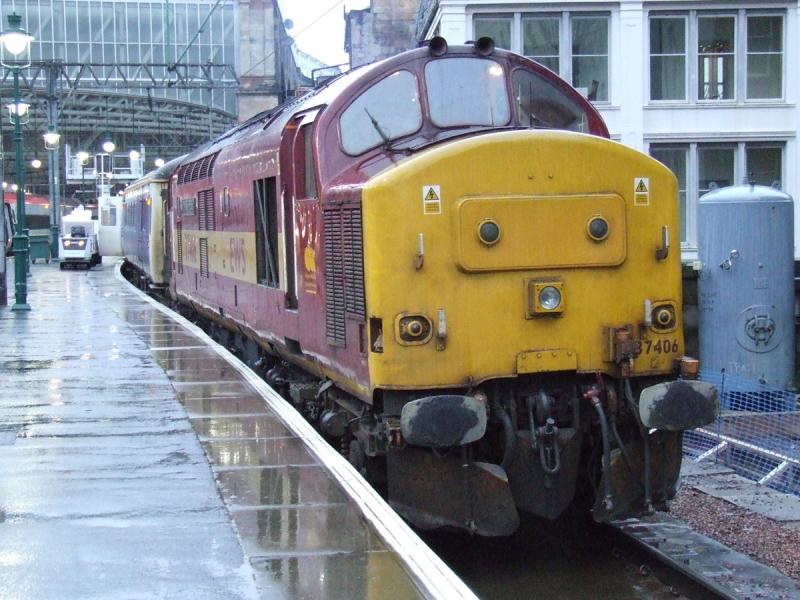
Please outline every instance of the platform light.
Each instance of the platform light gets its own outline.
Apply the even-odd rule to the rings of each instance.
[[[84,151],[78,151],[75,156],[79,160],[81,164],[85,164],[88,160],[89,156],[88,152]]]
[[[42,161],[37,157],[33,159],[32,159],[30,163],[31,167],[35,169],[39,169],[42,165]]]
[[[164,159],[163,159],[159,157],[154,160],[154,163],[157,168],[163,167],[165,163]]]
[[[30,66],[31,62],[30,51],[30,45],[34,38],[21,27],[22,17],[14,13],[8,16],[8,28],[0,34],[0,51],[3,53],[0,56],[0,65],[10,68],[22,68]]]
[[[12,103],[5,105],[9,112],[9,120],[13,123],[16,116],[19,114],[20,124],[26,124],[29,120],[29,112],[30,104],[25,102],[20,102],[16,103]]]
[[[49,131],[45,133],[43,135],[45,145],[46,150],[54,150],[58,148],[60,141],[60,134],[54,131]]]
[[[109,154],[113,153],[116,148],[115,144],[112,140],[108,139],[102,143],[102,148],[104,152]]]

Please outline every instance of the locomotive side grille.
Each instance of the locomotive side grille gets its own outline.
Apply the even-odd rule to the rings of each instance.
[[[200,273],[201,277],[209,278],[208,251],[208,242],[207,238],[199,238],[200,269]]]
[[[363,245],[361,223],[361,209],[359,205],[333,205],[325,208],[323,212],[325,263],[326,311],[326,336],[329,344],[342,347],[346,347],[346,317],[364,322],[365,310],[363,272]]]
[[[342,213],[343,247],[346,310],[349,315],[363,320],[365,316],[365,309],[363,271],[363,248],[361,210],[359,206],[343,207]]]
[[[178,222],[176,226],[177,259],[178,273],[183,274],[183,251],[182,228],[182,223]]]
[[[213,173],[213,169],[218,153],[214,153],[203,157],[180,167],[177,174],[177,181],[179,185],[191,182],[210,177]]]
[[[212,189],[203,190],[198,193],[199,230],[215,230],[215,203],[214,190]]]
[[[335,208],[329,208],[323,211],[325,264],[326,316],[326,335],[329,345],[344,347],[346,342],[345,322],[344,279],[342,270],[340,211]]]

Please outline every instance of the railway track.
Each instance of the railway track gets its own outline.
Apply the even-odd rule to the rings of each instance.
[[[793,580],[692,530],[689,526],[664,513],[657,513],[649,517],[621,521],[608,525],[600,525],[575,517],[560,520],[556,525],[533,520],[524,523],[519,533],[510,538],[471,540],[438,531],[423,534],[424,539],[483,600],[514,598],[611,599],[661,599],[685,598],[693,600],[718,599],[800,599],[800,593]]]

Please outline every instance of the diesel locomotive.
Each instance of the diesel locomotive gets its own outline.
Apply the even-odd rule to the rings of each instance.
[[[419,528],[455,527],[485,536],[508,535],[518,527],[520,510],[553,520],[571,506],[587,509],[598,521],[653,510],[675,495],[681,459],[682,431],[712,422],[719,409],[714,388],[691,378],[697,364],[683,357],[680,253],[669,246],[679,227],[677,179],[658,161],[609,139],[607,128],[591,103],[549,70],[527,58],[495,48],[490,39],[452,48],[436,37],[425,46],[349,72],[276,109],[257,116],[131,187],[125,195],[123,236],[128,259],[179,306],[206,321],[213,333],[255,367],[383,490],[395,509]]]

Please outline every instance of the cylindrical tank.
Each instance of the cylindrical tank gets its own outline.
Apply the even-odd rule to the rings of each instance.
[[[779,389],[793,389],[795,356],[794,330],[793,203],[791,196],[771,187],[755,185],[741,185],[714,190],[700,198],[698,208],[699,257],[702,265],[698,285],[700,359],[703,370],[718,372],[724,368],[726,372]]]

